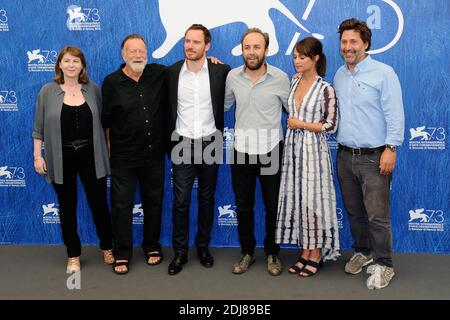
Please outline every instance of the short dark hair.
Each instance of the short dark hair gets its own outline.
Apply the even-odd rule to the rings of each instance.
[[[353,30],[359,33],[361,38],[364,43],[368,43],[368,46],[366,50],[369,50],[371,46],[371,39],[372,33],[366,22],[353,18],[344,21],[339,25],[339,29],[338,33],[340,34],[340,40],[342,37],[342,35],[344,31],[349,30]]]
[[[257,28],[250,28],[242,35],[241,44],[242,47],[243,43],[243,42],[246,36],[252,33],[257,33],[262,35],[265,41],[265,48],[266,50],[269,46],[269,37],[268,33],[262,31],[261,29]]]
[[[209,44],[211,41],[211,34],[209,30],[206,27],[201,24],[193,24],[186,30],[185,35],[185,37],[189,30],[199,30],[203,31],[205,44]]]
[[[57,59],[55,66],[55,70],[54,81],[59,84],[64,84],[64,76],[62,71],[59,65],[64,55],[67,53],[80,59],[83,67],[80,73],[78,78],[78,82],[82,84],[87,84],[90,80],[88,76],[86,71],[87,67],[85,58],[83,53],[79,47],[69,45],[64,47],[60,52]]]
[[[323,52],[323,48],[322,44],[318,39],[311,37],[307,37],[299,41],[295,46],[295,50],[298,54],[306,56],[312,59],[314,56],[319,55],[319,59],[316,64],[316,70],[319,76],[323,77],[326,72],[326,57]]]
[[[142,35],[138,34],[131,34],[127,36],[126,36],[124,40],[122,41],[121,48],[122,49],[124,48],[125,44],[128,40],[135,39],[139,39],[143,41],[146,47],[147,47],[147,44],[145,40]]]

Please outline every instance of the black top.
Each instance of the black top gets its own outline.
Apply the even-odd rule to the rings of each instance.
[[[93,135],[93,125],[92,114],[88,104],[85,101],[82,105],[78,106],[71,106],[63,103],[61,114],[61,134],[62,142],[71,142],[77,140],[92,139]]]
[[[165,66],[155,64],[148,64],[145,68],[141,77],[137,82],[127,76],[122,70],[123,66],[118,70],[105,78],[102,89],[103,100],[102,121],[103,128],[110,128],[111,158],[111,168],[129,168],[145,166],[162,162],[164,158],[166,129],[166,89],[164,77]]]

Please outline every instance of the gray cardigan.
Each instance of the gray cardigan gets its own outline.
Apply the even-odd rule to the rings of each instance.
[[[44,141],[45,145],[44,159],[46,160],[47,172],[46,179],[48,183],[54,182],[58,184],[63,184],[63,164],[62,149],[61,126],[61,114],[64,97],[64,93],[59,84],[53,82],[45,85],[39,93],[36,104],[34,127],[32,137]],[[82,93],[91,110],[93,122],[93,141],[96,177],[100,178],[110,174],[109,159],[104,133],[100,120],[102,104],[101,97],[101,92],[98,86],[94,82],[82,85]]]

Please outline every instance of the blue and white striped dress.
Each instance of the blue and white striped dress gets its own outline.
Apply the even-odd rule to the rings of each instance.
[[[300,129],[287,129],[283,156],[277,220],[276,237],[276,243],[296,244],[302,249],[311,249],[322,248],[322,260],[335,260],[339,255],[339,234],[336,213],[336,197],[333,179],[333,169],[325,131],[332,133],[336,131],[338,118],[337,105],[334,89],[326,82],[318,76],[302,101],[298,112],[295,106],[295,91],[301,78],[294,79],[291,85],[291,90],[289,98],[289,117],[295,117],[305,122],[323,123],[324,131],[317,133]]]

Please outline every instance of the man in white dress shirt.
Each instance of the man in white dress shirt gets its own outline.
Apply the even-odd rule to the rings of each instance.
[[[211,239],[210,235],[214,219],[214,198],[219,164],[222,160],[222,135],[224,124],[224,97],[226,76],[231,68],[227,65],[211,63],[205,56],[210,47],[211,37],[209,30],[202,25],[194,24],[186,31],[184,43],[185,59],[174,64],[167,71],[167,82],[169,105],[169,133],[171,137],[171,154],[173,174],[173,191],[174,195],[173,210],[173,247],[175,255],[169,266],[168,273],[174,275],[180,272],[187,261],[189,242],[189,212],[194,181],[198,177],[198,216],[197,221],[198,229],[195,240],[198,256],[202,265],[207,268],[213,267],[214,260],[208,248]]]

